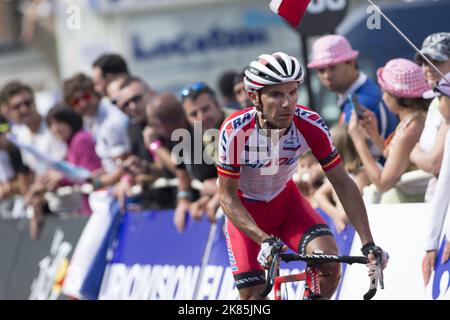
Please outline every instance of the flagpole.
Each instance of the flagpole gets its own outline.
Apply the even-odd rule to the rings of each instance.
[[[450,86],[450,81],[445,78],[445,77],[439,69],[421,52],[398,27],[383,13],[379,7],[372,2],[372,0],[367,0],[383,17],[404,39],[407,43],[411,45],[416,52],[437,72]]]

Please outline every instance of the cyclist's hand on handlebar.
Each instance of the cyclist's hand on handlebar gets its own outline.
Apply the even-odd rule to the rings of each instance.
[[[373,243],[368,243],[361,248],[361,252],[368,258],[369,262],[369,264],[375,264],[379,266],[383,269],[385,269],[389,260],[389,254]]]
[[[389,258],[388,253],[384,251],[373,243],[366,243],[361,249],[362,253],[368,258],[369,275],[371,278],[371,288],[376,289],[379,283],[381,288],[384,289],[383,272],[388,262]]]
[[[280,239],[272,236],[264,240],[261,245],[261,248],[257,257],[257,259],[261,266],[262,266],[267,269],[269,268],[273,259],[273,257],[275,253],[279,253],[287,250],[287,246],[282,243]]]

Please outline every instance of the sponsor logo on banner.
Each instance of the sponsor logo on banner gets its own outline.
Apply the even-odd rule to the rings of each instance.
[[[63,241],[64,237],[64,232],[59,228],[57,228],[54,235],[49,255],[42,259],[39,263],[39,274],[33,281],[31,288],[31,293],[29,297],[30,300],[54,300],[58,299],[68,266],[68,256],[72,250],[72,246],[69,242]]]
[[[441,244],[438,255],[436,259],[437,263],[434,274],[432,285],[432,298],[435,300],[450,300],[450,259],[444,264],[440,263],[444,248],[445,244],[445,239]]]
[[[137,265],[127,266],[123,264],[111,264],[106,271],[109,280],[108,285],[103,287],[98,299],[145,300],[192,300],[194,294],[195,284],[198,280],[200,268],[198,265],[194,267],[181,265],[176,266],[172,265]],[[239,294],[234,284],[234,279],[232,275],[231,268],[222,266],[212,265],[208,265],[205,269],[204,274],[199,287],[198,299],[203,300],[238,300]],[[284,299],[298,299],[302,296],[304,288],[301,281],[294,283],[287,283],[282,293]],[[283,276],[298,273],[302,270],[296,269],[281,269],[279,274]]]
[[[106,271],[109,280],[107,285],[102,287],[99,298],[102,299],[125,299],[148,300],[178,300],[182,299],[193,300],[195,285],[199,280],[200,266],[170,265],[143,265],[135,264],[131,266],[116,263],[110,265]],[[199,288],[198,299],[214,300],[218,299],[223,300],[238,299],[238,293],[234,285],[234,281],[230,267],[209,265],[205,269]]]
[[[150,61],[158,58],[162,58],[166,59],[173,56],[178,56],[185,57],[189,55],[201,53],[204,54],[211,51],[223,51],[227,49],[237,49],[264,44],[269,42],[269,35],[266,29],[257,29],[251,30],[243,28],[239,29],[212,28],[204,34],[192,34],[184,32],[177,35],[170,39],[164,39],[147,47],[145,45],[141,34],[132,34],[132,49],[133,55],[136,59]]]

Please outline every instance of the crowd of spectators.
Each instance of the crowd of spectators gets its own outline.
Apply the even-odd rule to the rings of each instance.
[[[63,81],[63,98],[45,115],[38,113],[33,89],[21,81],[12,81],[3,87],[0,94],[0,218],[28,217],[31,235],[35,240],[47,214],[73,214],[88,215],[92,214],[87,195],[78,191],[62,195],[56,191],[60,188],[80,184],[27,151],[20,149],[20,145],[29,146],[56,161],[63,160],[91,172],[86,182],[95,190],[111,188],[123,211],[168,208],[175,208],[174,226],[180,233],[185,229],[187,217],[200,220],[204,215],[214,223],[219,204],[215,163],[216,138],[212,132],[217,132],[224,120],[235,110],[251,107],[251,102],[244,88],[242,70],[224,72],[218,80],[220,95],[204,82],[193,82],[180,92],[156,92],[149,83],[131,73],[123,56],[111,53],[102,55],[92,64],[92,75],[76,74]],[[417,202],[432,202],[433,218],[432,236],[441,229],[448,206],[449,169],[450,59],[450,33],[436,33],[425,38],[421,49],[423,55],[416,55],[415,60],[400,58],[390,60],[377,72],[376,79],[372,79],[358,68],[358,55],[346,38],[339,35],[326,35],[316,40],[312,48],[312,59],[308,64],[308,69],[316,71],[322,85],[337,95],[337,107],[341,112],[339,122],[330,128],[334,142],[344,161],[346,168],[363,195],[371,188],[380,194],[382,203]],[[294,180],[303,194],[315,208],[320,208],[332,218],[338,232],[345,229],[349,221],[334,191],[312,154],[307,154],[300,161]],[[431,236],[427,249],[427,271],[432,269],[437,247],[436,239]],[[404,173],[418,172],[420,183],[413,179],[402,186],[398,184]],[[430,65],[430,61],[445,76],[446,80]],[[126,200],[135,197],[132,208]]]

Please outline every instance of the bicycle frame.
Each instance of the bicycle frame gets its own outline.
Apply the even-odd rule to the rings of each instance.
[[[282,276],[277,275],[274,279],[274,283],[273,287],[275,300],[281,300],[281,284],[285,283],[294,282],[305,281],[304,288],[303,299],[307,300],[309,296],[314,295],[320,296],[319,270],[317,267],[309,266],[303,272],[295,274],[290,275]]]

